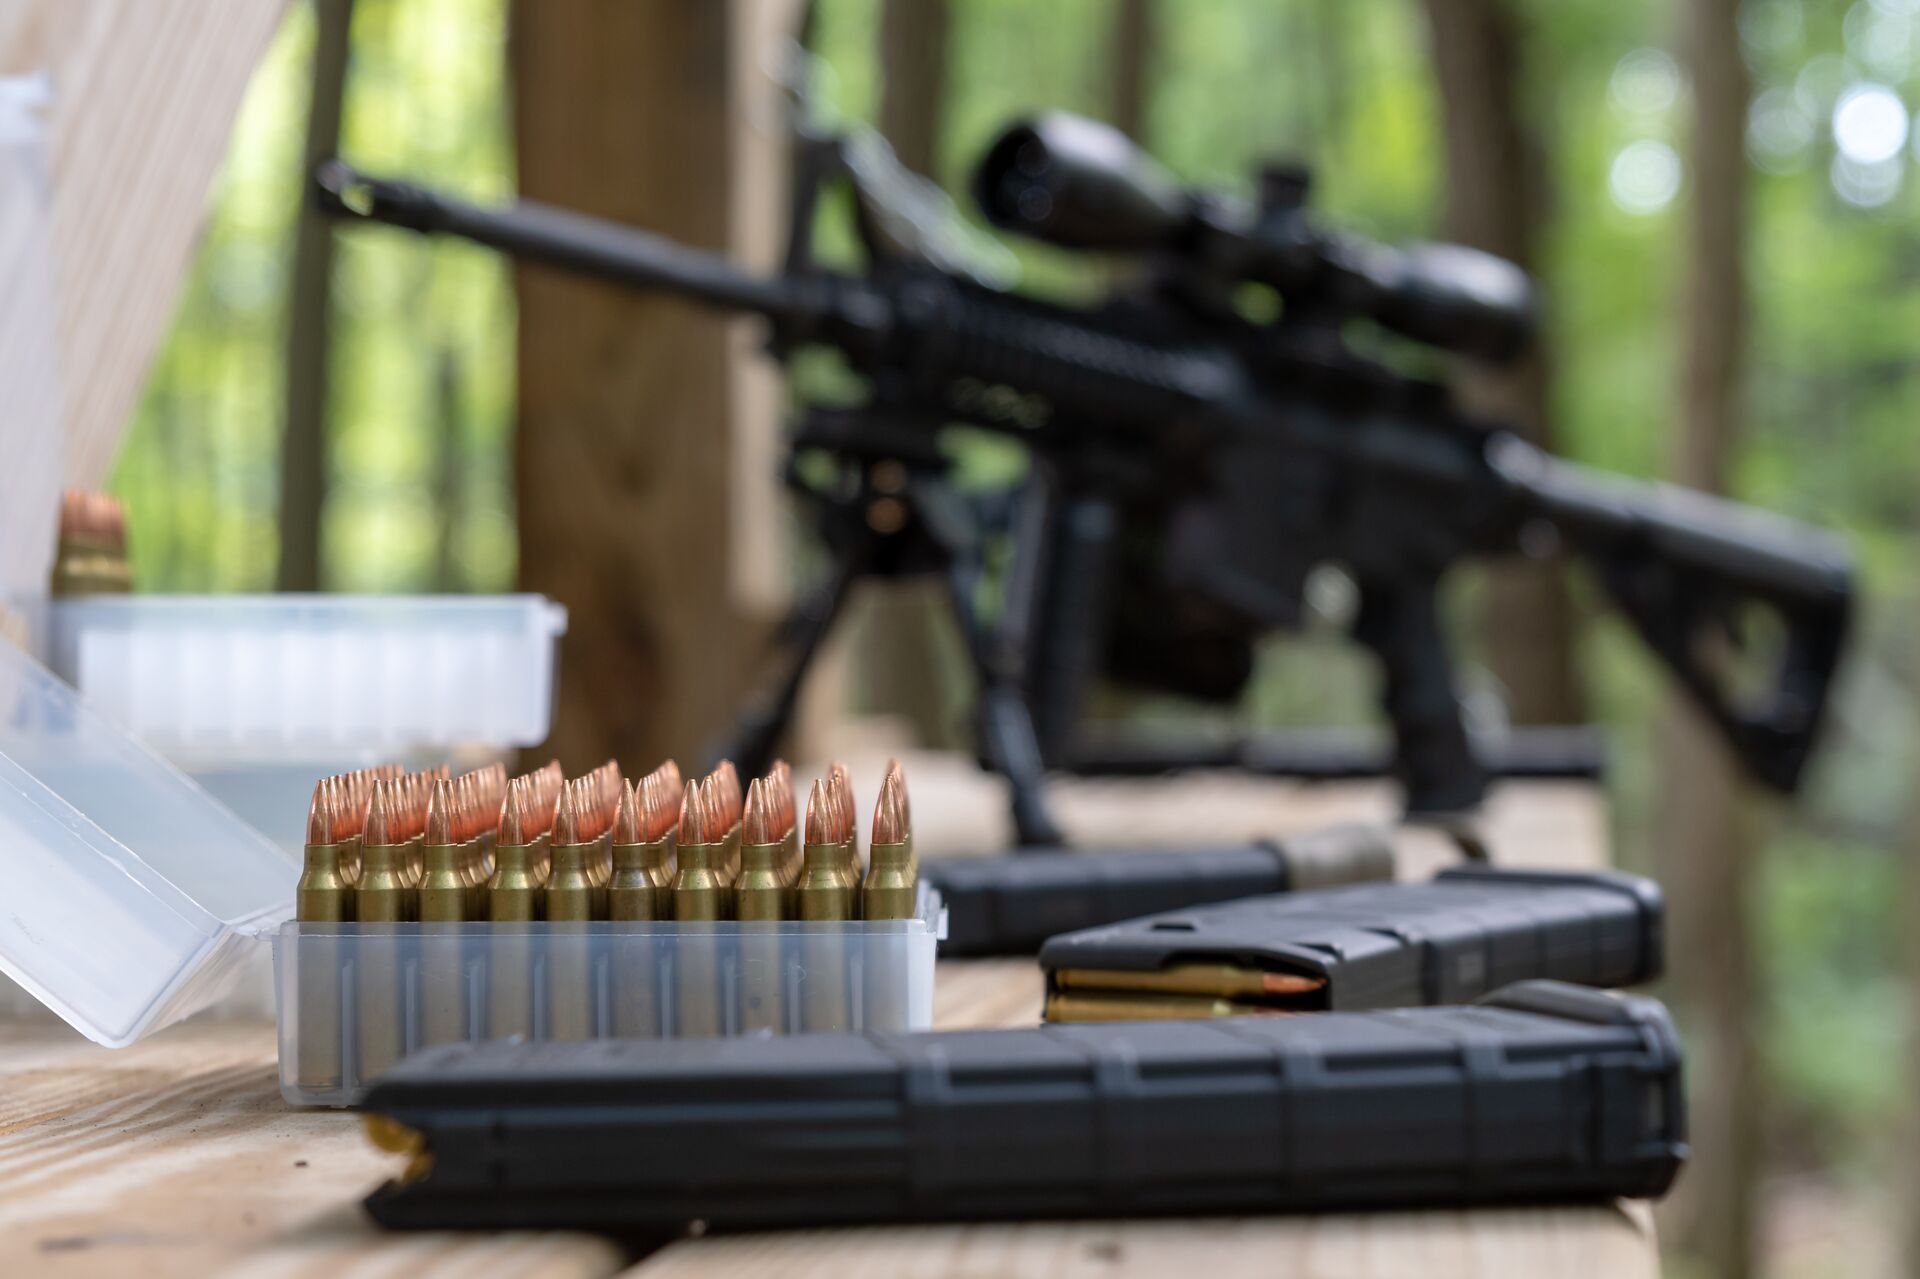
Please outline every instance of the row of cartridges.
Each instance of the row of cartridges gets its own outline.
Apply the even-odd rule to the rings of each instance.
[[[566,779],[557,761],[511,780],[499,764],[455,777],[445,768],[410,774],[394,764],[322,779],[313,794],[296,909],[302,923],[528,923],[538,921],[833,921],[907,919],[916,911],[917,875],[905,778],[898,761],[888,763],[875,808],[866,864],[860,859],[851,782],[845,765],[835,763],[809,792],[803,839],[790,769],[782,760],[742,791],[737,769],[727,760],[702,779],[685,781],[671,760],[633,783],[613,760],[580,777]]]

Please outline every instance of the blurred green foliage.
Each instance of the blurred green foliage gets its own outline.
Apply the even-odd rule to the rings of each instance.
[[[1911,96],[1920,59],[1920,16],[1906,0],[1749,0],[1742,20],[1755,81],[1751,352],[1745,437],[1734,476],[1739,496],[1846,530],[1863,554],[1870,600],[1829,750],[1807,801],[1752,863],[1760,887],[1769,1056],[1780,1091],[1774,1143],[1783,1170],[1878,1169],[1889,1160],[1902,1085],[1895,1072],[1907,1006],[1895,977],[1897,872],[1910,818],[1916,718],[1908,644],[1920,315],[1920,214],[1909,152],[1859,172],[1845,168],[1830,121],[1847,86],[1871,80]],[[1673,57],[1673,7],[1644,0],[1579,5],[1523,0],[1528,108],[1551,162],[1551,220],[1542,273],[1556,378],[1555,425],[1565,453],[1638,475],[1658,474],[1675,424],[1684,246],[1686,93]],[[510,447],[514,316],[507,269],[480,250],[368,230],[340,240],[326,553],[331,588],[501,590],[514,580]],[[131,504],[138,573],[153,590],[263,590],[272,582],[285,294],[312,16],[297,5],[248,99],[195,273],[113,482]],[[1436,101],[1419,5],[1298,0],[1161,0],[1145,142],[1190,179],[1239,186],[1262,158],[1296,156],[1316,166],[1315,202],[1325,215],[1386,238],[1436,233],[1444,188]],[[357,161],[489,197],[512,189],[504,72],[505,0],[358,0],[344,149]],[[957,193],[983,143],[1014,113],[1048,106],[1103,113],[1111,4],[1100,0],[953,0],[951,92],[938,176]],[[1614,730],[1620,859],[1643,870],[1664,686],[1620,624],[1595,616],[1581,653],[1600,717]],[[1371,672],[1351,650],[1323,636],[1271,648],[1241,723],[1288,723],[1369,715]],[[870,121],[877,107],[876,0],[823,0],[818,39],[830,107],[845,118]],[[1070,292],[1094,278],[1040,249],[1017,249],[1031,285]],[[1002,476],[1019,462],[984,444],[967,450],[977,475]],[[1135,714],[1175,714],[1161,703],[1132,703]]]
[[[498,258],[474,247],[378,230],[336,239],[329,493],[322,536],[327,587],[342,590],[502,590],[516,574],[510,460],[514,338],[510,273]],[[270,590],[276,565],[278,460],[291,241],[303,180],[299,171],[313,35],[312,10],[296,4],[249,91],[219,184],[197,264],[112,481],[129,505],[133,552],[143,588],[165,591]],[[372,169],[418,174],[485,199],[505,196],[513,187],[505,71],[505,0],[357,0],[342,149]]]

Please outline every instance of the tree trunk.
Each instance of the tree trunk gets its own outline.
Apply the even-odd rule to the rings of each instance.
[[[1136,141],[1144,143],[1152,68],[1151,51],[1155,36],[1153,0],[1118,0],[1111,34],[1109,63],[1112,69],[1111,123]]]
[[[293,273],[290,291],[281,472],[277,590],[318,591],[322,580],[322,521],[328,477],[327,425],[330,360],[331,289],[334,245],[330,220],[308,201],[302,201],[296,224]],[[313,0],[316,28],[310,109],[301,173],[310,173],[317,163],[337,153],[350,45],[353,0]]]
[[[1920,1214],[1911,1209],[1920,1199],[1920,930],[1909,926],[1901,929],[1901,957],[1904,962],[1908,1019],[1904,1075],[1906,1082],[1905,1139],[1902,1143],[1901,1180],[1896,1186],[1894,1204],[1906,1204],[1907,1209],[1895,1213],[1903,1264],[1898,1273],[1920,1279]],[[1905,858],[1900,873],[1901,900],[1897,903],[1898,918],[1905,921],[1920,919],[1920,786],[1916,786],[1907,817]]]
[[[950,16],[948,0],[884,0],[880,22],[882,90],[878,126],[907,168],[926,176],[935,176],[945,108]]]
[[[1427,0],[1433,59],[1442,103],[1447,171],[1447,237],[1501,256],[1531,272],[1536,268],[1544,210],[1544,163],[1527,119],[1519,31],[1508,0]],[[1493,566],[1487,572],[1487,595],[1480,620],[1483,651],[1505,690],[1511,719],[1521,724],[1565,724],[1582,719],[1584,704],[1574,660],[1575,621],[1563,571],[1557,566],[1518,563]],[[1473,411],[1517,425],[1526,436],[1549,447],[1550,368],[1545,334],[1524,358],[1500,370],[1463,363],[1456,382],[1464,405]]]
[[[670,754],[693,768],[740,701],[748,663],[764,630],[736,601],[731,568],[731,417],[740,391],[729,321],[676,300],[639,295],[543,269],[519,268],[517,466],[520,576],[524,585],[569,607],[551,748],[572,771],[611,756],[639,770]],[[745,127],[731,91],[741,60],[755,51],[729,38],[740,17],[732,3],[635,4],[606,0],[515,0],[510,43],[519,180],[526,196],[644,227],[704,248],[730,249],[738,232],[735,153]]]
[[[1670,716],[1660,832],[1662,866],[1674,892],[1672,963],[1676,990],[1690,1023],[1691,1124],[1696,1155],[1675,1206],[1681,1244],[1713,1276],[1743,1276],[1753,1271],[1757,1194],[1761,1175],[1763,1082],[1756,1040],[1756,982],[1751,942],[1753,858],[1766,833],[1725,746],[1676,694]],[[1684,54],[1694,103],[1681,416],[1673,473],[1678,482],[1710,492],[1724,492],[1736,440],[1745,324],[1745,126],[1749,89],[1736,23],[1739,0],[1688,0],[1684,21]]]
[[[461,588],[457,551],[463,513],[461,478],[464,458],[463,437],[464,414],[461,393],[461,367],[456,349],[450,347],[439,352],[435,363],[434,400],[437,443],[432,488],[435,523],[435,562],[432,580],[433,589],[440,593],[457,593]]]
[[[949,704],[948,692],[964,675],[941,581],[925,579],[865,583],[852,599],[845,623],[851,642],[833,651],[851,656],[860,678],[848,680],[857,710],[894,718],[921,747],[955,749],[963,743],[961,718]],[[950,11],[947,0],[885,0],[880,19],[881,100],[878,126],[905,165],[922,176],[935,177],[945,117]]]

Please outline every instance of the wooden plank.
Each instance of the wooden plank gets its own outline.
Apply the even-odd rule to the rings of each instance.
[[[273,1027],[257,1020],[224,1022],[202,1020],[175,1027],[124,1051],[99,1050],[59,1023],[7,1023],[0,1033],[0,1274],[199,1276],[242,1261],[249,1273],[326,1276],[419,1274],[599,1276],[618,1269],[626,1255],[603,1239],[561,1234],[382,1236],[358,1210],[357,1201],[391,1172],[392,1159],[367,1144],[356,1117],[342,1112],[290,1109],[278,1095]]]
[[[569,609],[550,750],[575,770],[606,758],[698,760],[708,747],[762,646],[765,624],[729,590],[734,556],[735,414],[774,410],[764,371],[743,380],[737,331],[757,328],[658,294],[637,293],[543,268],[520,265],[514,270],[519,312],[516,463],[521,587],[548,595]],[[730,190],[737,146],[746,146],[735,13],[729,4],[585,4],[515,0],[509,44],[520,188],[525,196],[642,227],[703,248],[735,251],[744,214]]]
[[[1121,1279],[1190,1275],[1219,1279],[1269,1279],[1284,1276],[1342,1279],[1370,1275],[1417,1275],[1424,1279],[1508,1275],[1551,1275],[1558,1279],[1631,1279],[1659,1274],[1650,1216],[1636,1206],[1599,1206],[1134,1222],[1052,1222],[778,1233],[690,1241],[671,1246],[627,1273],[647,1279],[689,1279],[693,1276],[866,1279]]]
[[[1210,1279],[1284,1275],[1341,1277],[1419,1273],[1425,1279],[1473,1275],[1654,1276],[1660,1268],[1651,1215],[1642,1204],[1129,1222],[1056,1222],[802,1231],[682,1241],[628,1271],[638,1279],[687,1279],[698,1276],[846,1279],[1058,1279],[1205,1274]],[[1061,781],[1051,789],[1063,821],[1075,841],[1149,843],[1281,833],[1338,821],[1391,819],[1396,801],[1392,788],[1370,782],[1303,785],[1225,774],[1199,774],[1151,781]],[[1594,787],[1570,783],[1529,783],[1498,787],[1481,826],[1500,860],[1571,868],[1608,864],[1604,803]],[[1004,846],[1004,799],[998,783],[944,756],[909,757],[916,811],[939,851]],[[935,1024],[948,1028],[1030,1025],[1037,1022],[1044,984],[1031,961],[1018,959],[943,963],[936,988]],[[1423,878],[1460,855],[1438,832],[1400,828],[1395,834],[1402,878]],[[856,778],[876,774],[872,767],[855,767]]]
[[[358,1210],[357,1201],[397,1167],[393,1157],[373,1150],[350,1113],[287,1109],[277,1094],[272,1027],[262,1022],[200,1020],[118,1053],[99,1049],[58,1024],[8,1022],[0,1040],[0,1274],[201,1275],[223,1265],[285,1277],[435,1274],[598,1276],[618,1271],[627,1258],[604,1239],[563,1233],[382,1235]],[[1421,1272],[1428,1279],[1467,1274],[1650,1275],[1658,1273],[1650,1215],[1638,1204],[1137,1222],[1077,1222],[791,1232],[685,1241],[639,1264],[638,1275],[927,1276],[1147,1276],[1167,1274],[1177,1261],[1221,1276],[1287,1274],[1357,1276]],[[1030,1023],[1038,1006],[1039,980],[1031,964],[1015,960],[943,965],[938,1011],[943,1026]]]
[[[287,1109],[277,1094],[273,1027],[258,1019],[188,1022],[119,1053],[99,1049],[52,1020],[0,1022],[0,1274],[198,1275],[222,1267],[293,1276],[610,1274],[630,1260],[606,1241],[578,1234],[380,1235],[357,1209],[358,1200],[396,1169],[396,1160],[369,1147],[350,1113]],[[956,1279],[1098,1274],[1105,1279],[1204,1268],[1211,1279],[1256,1274],[1347,1276],[1421,1274],[1426,1279],[1468,1274],[1653,1275],[1659,1265],[1650,1216],[1640,1204],[1163,1221],[1038,1223],[790,1232],[680,1242],[633,1267],[638,1276],[939,1276]],[[1113,823],[1138,825],[1177,795],[1176,808],[1198,802],[1179,827],[1214,834],[1287,818],[1293,802],[1271,809],[1272,796],[1295,788],[1187,779],[1105,790],[1104,784],[1063,785],[1063,796],[1098,790],[1100,802],[1073,800],[1083,831]],[[1033,1025],[1041,1004],[1040,974],[1029,960],[943,963],[936,992],[935,1023],[943,1027]],[[1606,845],[1581,788],[1512,787],[1495,822],[1558,842],[1549,859],[1559,864],[1603,864]],[[917,759],[916,816],[933,836],[932,812],[958,812],[979,798],[963,769],[946,774]],[[1316,815],[1345,816],[1385,801],[1378,788],[1317,789]],[[1420,854],[1436,861],[1445,855],[1429,843]]]
[[[210,182],[222,159],[245,89],[283,10],[285,0],[12,0],[0,8],[0,75],[49,71],[54,84],[50,155],[69,483],[96,486],[107,472],[169,321],[202,224]]]
[[[1047,792],[1071,844],[1166,845],[1201,839],[1219,842],[1297,833],[1335,823],[1360,821],[1394,825],[1399,811],[1398,788],[1382,780],[1302,782],[1226,772],[1201,772],[1162,778],[1056,778]],[[1583,868],[1610,864],[1605,793],[1584,782],[1528,781],[1496,785],[1476,826],[1500,862],[1540,867]],[[911,783],[918,845],[923,856],[972,855],[1002,851],[1013,837],[1004,782],[955,752],[899,751]],[[1456,843],[1433,828],[1400,826],[1394,833],[1402,878],[1424,878],[1461,858]],[[843,734],[828,744],[848,764],[855,780],[858,811],[869,812],[891,744],[870,744]],[[799,767],[796,780],[803,785],[822,770],[818,765]]]

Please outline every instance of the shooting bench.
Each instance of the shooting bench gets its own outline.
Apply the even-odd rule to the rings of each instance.
[[[594,1236],[562,1234],[380,1234],[359,1210],[358,1199],[396,1170],[396,1159],[371,1147],[352,1113],[288,1109],[277,1092],[273,1025],[257,1016],[193,1019],[120,1052],[99,1049],[48,1016],[0,1020],[0,1275],[203,1275],[227,1269],[311,1276],[566,1275],[853,1277],[945,1276],[955,1279],[1052,1279],[1056,1276],[1309,1276],[1553,1274],[1559,1278],[1657,1276],[1660,1267],[1650,1211],[1639,1203],[1394,1213],[864,1229],[776,1233],[681,1241],[635,1264],[619,1246]],[[1163,782],[1060,782],[1055,794],[1062,821],[1080,842],[1294,830],[1335,820],[1385,818],[1394,800],[1382,785],[1364,782],[1305,785],[1210,775]],[[1495,850],[1525,849],[1529,863],[1573,868],[1607,864],[1604,804],[1592,788],[1576,783],[1511,783],[1496,789],[1486,821]],[[907,760],[915,785],[916,822],[931,852],[1004,842],[1004,806],[967,767],[934,757]],[[942,964],[935,1019],[942,1027],[1031,1024],[1041,1003],[1040,973],[1031,962],[996,960]],[[1400,838],[1403,875],[1422,878],[1450,858],[1444,839],[1411,829]]]

